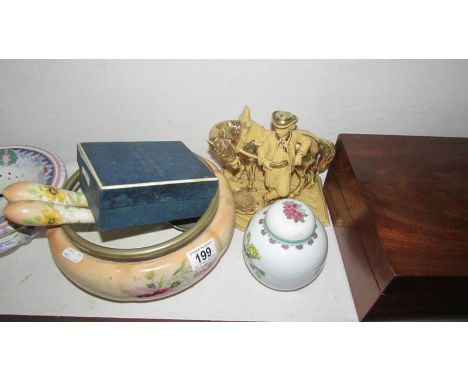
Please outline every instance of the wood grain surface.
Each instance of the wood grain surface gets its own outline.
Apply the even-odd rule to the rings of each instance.
[[[324,190],[350,284],[359,318],[366,319],[404,316],[417,318],[428,315],[468,314],[468,138],[423,137],[343,134],[338,137],[336,157],[328,172]]]

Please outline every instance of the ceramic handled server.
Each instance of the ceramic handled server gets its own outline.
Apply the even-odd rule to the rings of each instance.
[[[23,200],[50,202],[58,204],[76,207],[87,208],[89,207],[87,200],[83,193],[58,188],[43,184],[26,182],[17,182],[19,183],[14,183],[6,187],[3,191],[3,196],[8,202],[25,201]]]
[[[94,223],[94,218],[90,209],[84,208],[80,208],[48,202],[40,201],[20,200],[15,202],[9,202],[7,206],[4,210],[4,215],[11,221],[15,223],[30,226],[45,226],[80,223]]]
[[[4,210],[4,215],[11,221],[18,224],[33,226],[45,226],[78,223],[93,223],[94,219],[90,209],[88,209],[88,203],[83,193],[71,191],[37,183],[19,182],[10,185],[4,189],[3,195],[9,203]]]

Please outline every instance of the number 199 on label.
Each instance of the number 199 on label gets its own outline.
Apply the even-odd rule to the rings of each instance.
[[[187,256],[190,262],[192,269],[195,270],[210,262],[214,258],[217,256],[215,243],[213,239],[209,240],[193,250],[189,252],[187,252]]]
[[[198,253],[196,254],[195,259],[200,263],[204,262],[211,256],[212,252],[210,247],[206,247],[208,248],[202,250]]]

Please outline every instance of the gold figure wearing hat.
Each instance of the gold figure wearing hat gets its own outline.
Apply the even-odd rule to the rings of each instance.
[[[275,199],[290,197],[298,198],[309,205],[325,226],[329,223],[319,173],[327,168],[335,155],[335,149],[332,142],[317,136],[308,131],[297,128],[298,119],[294,114],[284,111],[275,111],[272,115],[271,129],[267,129],[251,119],[249,106],[245,106],[239,118],[235,120],[227,120],[216,123],[210,130],[208,142],[211,150],[225,167],[224,172],[233,191],[236,208],[236,227],[244,229],[255,212]]]
[[[295,166],[300,166],[303,158],[311,146],[311,139],[306,136],[296,132],[298,118],[294,114],[284,111],[275,111],[272,115],[272,125],[274,132],[269,135],[258,149],[258,164],[263,168],[265,175],[265,185],[269,192],[264,196],[265,203],[275,199],[288,197],[291,191],[291,176]]]

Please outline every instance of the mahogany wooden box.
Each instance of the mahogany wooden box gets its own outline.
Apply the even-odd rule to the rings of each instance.
[[[357,311],[360,320],[464,320],[468,319],[468,138],[458,138],[343,134],[338,136],[336,147],[336,156],[327,174],[324,191]]]

